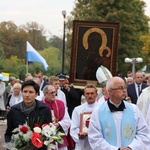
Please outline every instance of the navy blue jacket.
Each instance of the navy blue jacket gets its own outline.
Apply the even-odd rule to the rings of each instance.
[[[43,91],[43,89],[46,85],[50,85],[48,84],[50,83],[44,80],[43,84],[41,88],[41,91]]]
[[[131,98],[131,102],[135,104],[137,103],[137,99],[138,99],[136,92],[135,85],[135,83],[131,83],[133,84],[129,84],[127,88],[127,95]],[[144,83],[142,83],[141,93],[143,89],[147,87],[148,87],[148,85]]]

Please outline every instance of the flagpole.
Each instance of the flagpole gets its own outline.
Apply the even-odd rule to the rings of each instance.
[[[28,61],[26,61],[26,75],[28,72]]]

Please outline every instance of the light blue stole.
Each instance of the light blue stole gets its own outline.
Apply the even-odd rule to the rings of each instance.
[[[110,144],[114,146],[117,146],[117,134],[116,130],[121,130],[121,135],[122,147],[127,147],[133,140],[135,136],[135,121],[133,108],[130,103],[124,101],[124,102],[126,109],[123,110],[122,113],[121,129],[116,129],[114,118],[113,119],[112,113],[109,108],[107,110],[107,102],[102,103],[99,107],[98,114],[99,112],[99,118],[102,134],[105,140]]]

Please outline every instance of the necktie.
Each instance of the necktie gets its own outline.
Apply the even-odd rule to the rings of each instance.
[[[138,94],[140,97],[141,92],[139,84],[138,87]]]

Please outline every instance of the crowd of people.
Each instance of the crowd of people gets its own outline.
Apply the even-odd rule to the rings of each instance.
[[[23,125],[26,121],[36,123],[39,117],[43,118],[42,124],[52,122],[59,130],[65,134],[63,137],[64,143],[56,145],[56,150],[66,150],[70,149],[81,150],[150,150],[150,118],[149,114],[150,110],[150,89],[149,84],[145,82],[143,74],[141,71],[137,71],[133,77],[132,72],[128,72],[126,78],[118,76],[113,77],[107,68],[102,66],[97,69],[96,77],[101,87],[100,91],[94,84],[87,84],[83,90],[75,89],[73,85],[69,83],[69,76],[62,74],[55,75],[50,77],[45,77],[41,71],[35,71],[33,75],[31,73],[26,74],[25,80],[22,84],[14,77],[10,77],[9,81],[9,85],[5,87],[5,83],[2,81],[3,77],[0,73],[0,110],[7,112],[7,128],[5,134],[5,138],[6,146],[11,141],[12,131],[19,125]],[[80,101],[82,95],[84,98],[84,103]],[[47,150],[46,146],[41,148],[41,150]],[[7,149],[11,149],[8,145]]]

